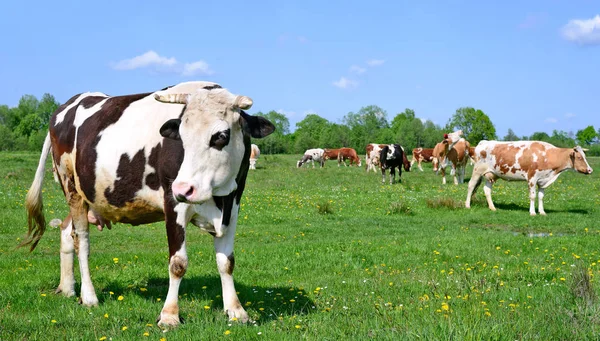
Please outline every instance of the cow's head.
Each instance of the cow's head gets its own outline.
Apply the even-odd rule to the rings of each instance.
[[[397,145],[391,144],[388,147],[387,152],[386,159],[389,160],[395,159],[397,157],[396,152],[397,154],[396,147],[397,149]]]
[[[200,204],[215,196],[225,196],[237,189],[236,177],[244,158],[248,158],[250,153],[246,153],[246,148],[250,148],[250,144],[245,145],[244,133],[256,138],[262,138],[272,133],[275,128],[272,123],[262,117],[249,115],[242,111],[252,106],[252,100],[245,96],[236,96],[224,89],[200,89],[193,93],[173,94],[155,94],[156,100],[165,103],[186,104],[180,118],[167,121],[159,130],[163,137],[182,141],[184,157],[177,176],[172,185],[173,195],[177,201]]]
[[[586,159],[586,155],[585,154],[584,149],[577,145],[570,154],[571,160],[573,164],[573,168],[578,172],[585,174],[592,174],[593,170],[588,163]]]

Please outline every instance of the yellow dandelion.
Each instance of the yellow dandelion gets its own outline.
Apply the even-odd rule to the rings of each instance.
[[[443,302],[441,306],[441,309],[444,311],[448,311],[449,309],[449,305],[445,302]]]
[[[168,340],[164,337],[162,338],[160,338],[159,341],[164,341]]]
[[[105,340],[108,338],[105,336],[103,336],[98,339],[101,341]]]
[[[110,291],[109,292],[110,295],[114,295],[114,292]]]
[[[143,336],[148,337],[150,335],[149,332],[145,332],[144,331]]]
[[[561,276],[560,281],[565,281],[566,280],[563,276],[562,278]]]
[[[140,288],[141,293],[142,292],[146,292],[147,290],[147,288]]]
[[[51,323],[56,323],[57,321],[53,319],[52,321],[51,319]]]
[[[156,298],[156,301],[161,301],[161,298]]]
[[[238,320],[237,317],[234,317],[230,320],[233,321],[237,321]]]
[[[153,327],[154,325],[149,323],[145,325],[148,327]]]
[[[123,326],[122,329],[122,331],[124,331],[128,329],[128,327],[127,326]]]
[[[262,307],[258,309],[261,311],[262,311],[266,310]]]
[[[232,334],[231,333],[231,331],[229,330],[227,330],[223,333],[226,335]]]
[[[124,298],[121,294],[120,296],[118,296],[117,300],[121,301],[125,299]]]
[[[295,325],[295,326],[296,329],[300,329],[302,327],[299,325]]]
[[[206,305],[204,307],[205,310],[209,310],[210,308],[210,306]]]
[[[42,297],[46,297],[48,295],[44,293],[41,294]]]
[[[485,311],[484,314],[485,316],[490,317],[491,315],[492,314],[488,311]]]
[[[295,301],[295,299],[290,299],[289,301],[292,303],[296,302]]]
[[[108,312],[107,314],[106,312],[104,315],[105,318],[108,318],[109,316]]]

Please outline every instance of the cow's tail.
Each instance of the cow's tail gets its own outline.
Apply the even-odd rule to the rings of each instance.
[[[18,246],[20,247],[28,245],[30,246],[30,251],[34,250],[44,233],[46,228],[46,223],[43,211],[42,189],[45,172],[45,164],[50,151],[51,142],[49,132],[45,139],[40,158],[33,182],[27,194],[25,205],[27,210],[28,222],[28,231],[26,239]]]

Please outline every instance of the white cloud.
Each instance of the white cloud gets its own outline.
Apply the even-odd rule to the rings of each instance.
[[[333,85],[339,88],[345,89],[354,88],[358,86],[358,82],[354,80],[348,79],[344,77],[342,77],[337,81],[335,81],[334,80]]]
[[[282,109],[278,109],[280,110],[275,111],[289,118],[296,116],[296,112],[292,111],[287,111]]]
[[[151,68],[157,71],[167,72],[179,74],[183,76],[190,76],[202,74],[209,75],[213,73],[206,62],[201,60],[190,63],[181,63],[174,57],[169,58],[161,56],[153,50],[151,50],[143,54],[129,59],[125,59],[111,64],[111,67],[116,70],[131,70],[145,68]]]
[[[366,72],[366,69],[356,65],[352,65],[350,68],[350,72],[352,72],[358,74],[362,74]]]
[[[163,57],[159,55],[154,51],[151,50],[141,55],[134,57],[130,59],[125,59],[113,64],[113,68],[117,70],[131,70],[139,68],[142,68],[154,65],[171,66],[177,64],[177,60],[173,57],[169,58]]]
[[[556,123],[559,121],[556,118],[550,117],[544,120],[546,121],[543,122],[548,123]]]
[[[380,66],[380,65],[384,64],[385,60],[375,59],[371,59],[366,62],[367,64],[368,65],[372,67],[376,66]]]
[[[566,40],[578,43],[584,45],[591,45],[600,44],[600,15],[597,15],[590,19],[574,19],[569,21],[561,30],[562,35]]]
[[[567,113],[566,112],[565,117],[569,119],[572,118],[576,117],[577,116],[573,113]]]
[[[192,63],[188,63],[184,64],[182,74],[184,76],[191,76],[199,74],[209,75],[213,73],[213,71],[211,70],[206,62],[200,60]]]

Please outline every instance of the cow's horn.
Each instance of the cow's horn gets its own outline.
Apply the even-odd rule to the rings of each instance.
[[[253,104],[253,103],[252,99],[246,96],[237,96],[235,101],[233,105],[239,108],[245,110],[250,109]]]
[[[169,103],[186,104],[188,103],[189,94],[183,93],[180,93],[176,94],[154,94],[154,97],[157,101],[165,103]]]

